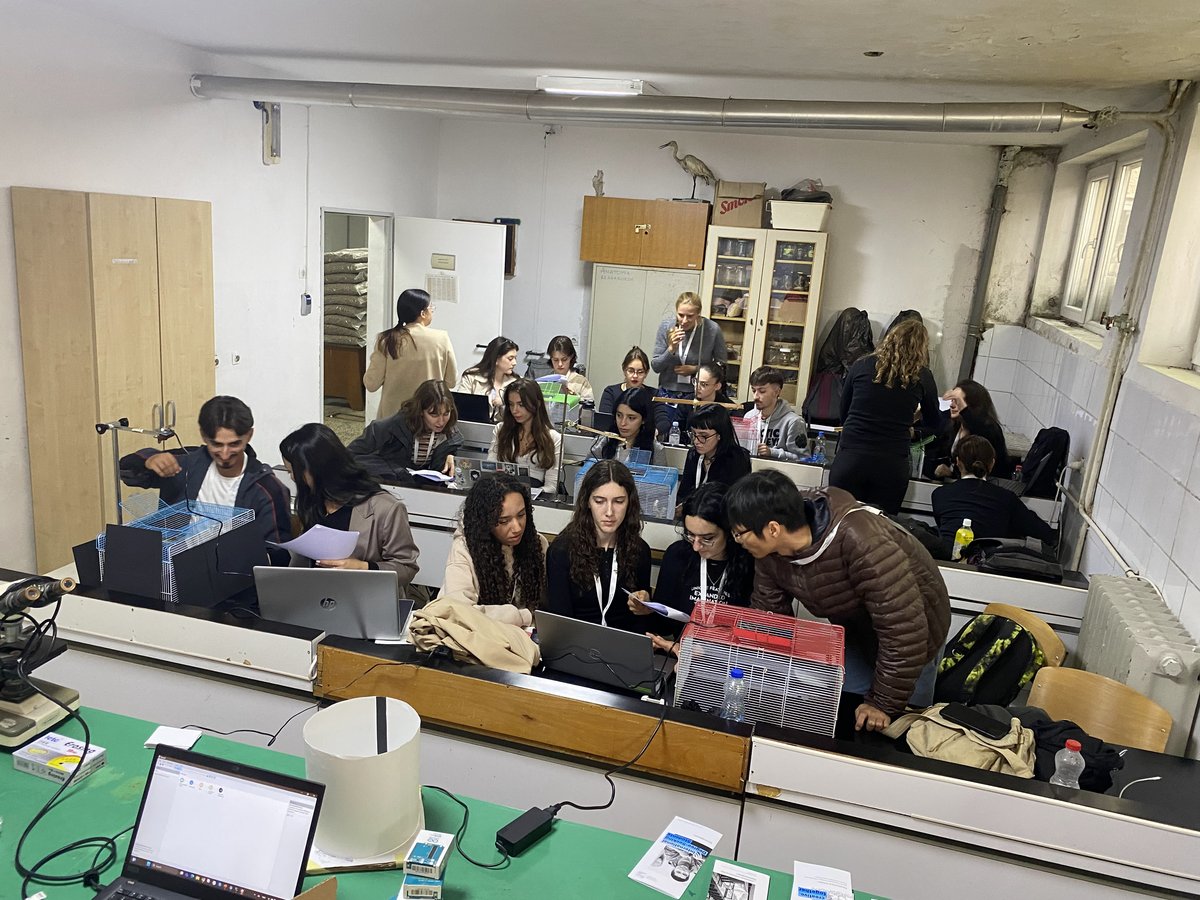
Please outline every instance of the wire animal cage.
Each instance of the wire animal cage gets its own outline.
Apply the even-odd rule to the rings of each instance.
[[[750,684],[746,704],[746,721],[772,724],[832,736],[844,679],[844,632],[839,626],[718,603],[699,602],[682,636],[676,674],[676,705],[688,700],[707,710],[722,710],[725,684],[731,667],[741,668]]]
[[[739,417],[731,420],[736,440],[739,445],[748,450],[752,455],[757,455],[760,438],[758,422]]]
[[[651,518],[671,519],[674,515],[679,483],[679,471],[672,467],[650,465],[651,451],[633,449],[624,461],[634,478],[643,515]],[[573,496],[578,497],[583,477],[597,460],[588,458],[581,467],[576,476]]]
[[[162,539],[162,599],[172,603],[178,602],[173,561],[174,556],[247,524],[255,519],[255,510],[191,501],[187,501],[164,506],[125,525],[127,527],[158,531]],[[103,579],[105,560],[105,536],[102,532],[96,539],[101,575]]]

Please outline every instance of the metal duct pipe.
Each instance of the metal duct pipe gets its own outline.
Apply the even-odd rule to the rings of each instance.
[[[594,123],[654,126],[695,126],[725,128],[803,128],[961,133],[1049,133],[1090,123],[1092,113],[1064,103],[908,103],[724,99],[714,98],[654,96],[581,96],[475,88],[392,85],[262,79],[198,74],[191,76],[191,91],[197,97],[411,110],[463,116],[507,116],[545,124]]]

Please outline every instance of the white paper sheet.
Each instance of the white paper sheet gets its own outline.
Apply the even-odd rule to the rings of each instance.
[[[413,468],[407,470],[411,475],[421,477],[441,483],[448,483],[454,481],[453,477],[437,471],[425,469],[414,470]]]
[[[754,871],[718,859],[714,865],[708,896],[744,900],[767,900],[770,878],[767,874]]]
[[[850,872],[838,869],[795,861],[793,883],[790,897],[794,900],[854,900]]]
[[[349,558],[353,553],[360,533],[356,531],[342,531],[317,524],[293,540],[275,545],[310,559],[317,560],[335,560]]]
[[[723,835],[711,829],[680,817],[675,817],[659,838],[654,842],[629,875],[631,879],[679,900],[690,885],[696,874]]]
[[[677,622],[688,623],[690,619],[689,615],[660,603],[654,602],[645,602],[643,605],[657,613]]]
[[[147,748],[152,748],[160,744],[187,750],[191,748],[202,734],[200,730],[165,726],[158,726],[143,744]]]

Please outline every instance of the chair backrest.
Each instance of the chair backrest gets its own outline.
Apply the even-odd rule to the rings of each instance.
[[[1029,697],[1029,705],[1043,708],[1053,719],[1073,721],[1091,735],[1107,742],[1162,753],[1173,728],[1173,718],[1163,707],[1128,686],[1107,677],[1077,669],[1044,666],[1036,675]]]
[[[982,612],[986,614],[999,615],[1018,623],[1031,634],[1044,655],[1047,666],[1057,667],[1062,665],[1066,655],[1065,645],[1049,624],[1038,616],[1021,608],[1002,603],[989,603]]]

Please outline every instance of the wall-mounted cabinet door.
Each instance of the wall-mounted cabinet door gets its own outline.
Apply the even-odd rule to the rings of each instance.
[[[651,267],[703,270],[706,233],[710,216],[710,207],[708,203],[661,200],[646,201],[646,221],[649,226],[642,235],[642,248],[640,265]]]
[[[705,237],[710,211],[709,203],[586,196],[584,202],[580,252],[580,260],[621,265],[702,270],[704,263]]]
[[[642,227],[645,217],[645,201],[636,199],[585,196],[580,251],[580,260],[634,266],[640,265],[642,249]]]

